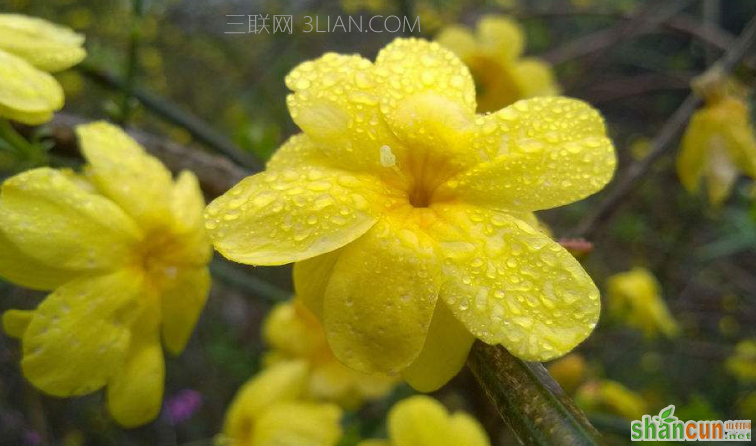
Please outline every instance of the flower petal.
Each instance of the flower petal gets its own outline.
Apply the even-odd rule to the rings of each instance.
[[[444,258],[444,273],[449,279],[441,289],[441,297],[455,315],[473,335],[490,344],[502,344],[515,356],[528,361],[543,361],[563,355],[585,339],[595,327],[599,315],[600,303],[598,290],[583,268],[565,249],[538,230],[519,219],[507,214],[472,207],[447,205],[436,210],[450,227],[439,244]]]
[[[406,39],[400,38],[395,40],[380,51],[375,62],[375,73],[379,82],[382,83],[381,102],[381,109],[391,125],[396,124],[393,114],[404,100],[412,96],[423,94],[435,95],[446,99],[455,104],[463,111],[471,114],[475,113],[475,88],[470,72],[454,53],[435,42],[412,38]]]
[[[469,203],[504,210],[532,211],[552,208],[582,199],[600,190],[612,177],[617,162],[612,142],[607,138],[603,120],[598,112],[585,103],[577,100],[559,97],[541,97],[520,101],[498,112],[478,119],[478,134],[474,140],[474,150],[484,161],[480,165],[449,180],[436,191],[439,201],[451,195]]]
[[[560,90],[555,78],[551,66],[543,60],[536,58],[526,58],[517,63],[513,68],[513,75],[521,91],[524,98],[539,96],[553,96],[559,94]]]
[[[374,177],[353,175],[341,170],[311,165],[296,169],[271,170],[246,178],[222,196],[211,202],[205,212],[206,228],[217,250],[229,259],[241,263],[259,265],[279,265],[306,259],[335,250],[361,236],[375,223],[375,216],[380,208],[375,203],[385,204],[384,186]]]
[[[481,424],[471,416],[462,412],[457,412],[450,416],[450,421],[452,436],[452,440],[449,444],[463,444],[467,446],[491,446],[490,440]]]
[[[33,289],[48,291],[54,289],[77,276],[77,271],[60,268],[50,265],[46,265],[27,255],[17,248],[4,234],[0,228],[0,263],[0,276],[9,281],[21,286]]]
[[[159,160],[147,154],[142,147],[121,129],[103,121],[77,126],[76,131],[82,152],[89,164],[88,173],[92,181],[102,193],[118,204],[143,227],[149,229],[165,224],[168,217],[170,199],[173,186],[171,174]]]
[[[342,251],[343,250],[339,249],[322,255],[298,262],[294,264],[293,273],[294,286],[297,296],[307,308],[317,316],[319,320],[323,320],[323,306],[325,291],[330,280],[335,266]]]
[[[6,117],[30,125],[36,125],[47,121],[52,117],[52,113],[62,108],[64,99],[63,91],[59,84],[51,75],[37,69],[24,60],[0,49],[0,117]]]
[[[308,369],[306,361],[286,361],[274,365],[265,369],[246,383],[238,392],[228,410],[224,424],[224,434],[229,437],[238,441],[243,442],[249,439],[252,420],[256,419],[266,410],[277,403],[295,400],[303,394],[306,384]]]
[[[197,322],[206,302],[211,281],[209,270],[205,267],[194,268],[178,269],[173,277],[169,277],[163,288],[160,298],[162,318],[162,337],[167,350],[175,355],[181,354]]]
[[[84,37],[65,27],[57,25],[42,19],[16,14],[0,14],[0,49],[16,55],[24,59],[39,69],[54,72],[66,69],[81,62],[87,54],[83,48]]]
[[[391,129],[408,149],[406,153],[396,153],[399,167],[406,171],[414,168],[427,168],[428,158],[436,165],[435,169],[458,169],[458,159],[449,154],[461,151],[468,147],[475,110],[475,89],[470,72],[454,53],[434,42],[416,39],[396,39],[382,50],[377,57],[374,73],[381,84],[381,112]],[[444,166],[448,162],[455,166]]]
[[[255,424],[252,435],[252,440],[246,444],[265,446],[334,446],[341,440],[342,432],[340,421],[342,411],[337,405],[331,404],[300,402],[287,402],[275,405],[261,415]]]
[[[143,278],[128,269],[107,275],[80,278],[63,285],[45,299],[35,311],[32,319],[23,337],[23,353],[22,368],[25,376],[34,386],[49,394],[62,397],[87,394],[104,386],[123,364],[131,338],[130,327],[140,311],[140,303],[155,296],[144,296]]]
[[[343,55],[328,53],[320,58],[300,64],[286,77],[286,85],[294,92],[288,96],[287,102],[292,118],[317,147],[317,151],[332,164],[350,170],[393,173],[380,165],[380,148],[386,145],[400,151],[399,144],[380,114],[377,80],[373,71],[373,64],[368,60],[356,55]]]
[[[138,321],[125,361],[109,382],[107,388],[107,398],[109,412],[120,425],[127,428],[135,427],[147,423],[157,417],[161,409],[164,386],[165,370],[164,359],[159,336],[158,317],[160,313],[158,308],[149,308],[149,311],[143,312]]]
[[[512,19],[505,15],[483,15],[478,23],[476,29],[476,37],[482,51],[489,55],[503,61],[516,59],[522,54],[525,41],[524,33],[520,25]]]
[[[204,217],[205,201],[196,176],[191,172],[183,170],[179,175],[172,189],[171,196],[171,206],[173,232],[180,241],[178,245],[179,250],[174,257],[180,259],[182,264],[197,266],[205,266],[212,256],[212,247],[204,226]]]
[[[445,28],[438,34],[435,40],[443,46],[449,49],[459,56],[462,60],[475,54],[477,50],[477,43],[471,31],[465,27],[456,25],[452,25]]]
[[[3,183],[0,196],[0,226],[6,238],[14,245],[16,250],[49,267],[80,272],[111,270],[130,260],[134,244],[142,237],[140,229],[118,206],[103,197],[88,192],[77,185],[63,173],[49,168],[39,168],[16,175]],[[63,276],[56,276],[52,282],[40,283],[42,289]]]
[[[414,396],[398,402],[390,411],[387,425],[392,444],[396,446],[450,446],[457,443],[451,443],[451,432],[448,413],[445,407],[439,402],[429,397],[423,396]]]
[[[434,314],[422,352],[414,362],[402,372],[402,377],[415,389],[422,392],[431,392],[440,388],[456,375],[464,365],[470,350],[475,339],[450,311],[444,302],[437,302]]]
[[[403,228],[395,222],[384,219],[359,239],[345,247],[335,266],[325,294],[324,307],[324,327],[329,344],[337,358],[351,368],[368,373],[397,373],[415,360],[421,351],[433,313],[441,280],[433,242],[421,232]]]
[[[12,309],[5,311],[2,315],[2,325],[3,329],[8,336],[19,339],[22,338],[32,319],[34,312],[30,310],[20,310]]]

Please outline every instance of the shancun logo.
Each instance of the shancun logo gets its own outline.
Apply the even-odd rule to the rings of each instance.
[[[741,441],[751,441],[751,420],[707,421],[681,421],[674,415],[675,405],[670,405],[661,410],[657,416],[644,415],[641,420],[631,421],[631,441],[714,441],[718,440]]]

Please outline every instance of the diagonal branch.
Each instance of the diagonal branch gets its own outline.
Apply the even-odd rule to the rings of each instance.
[[[589,239],[593,237],[603,224],[607,222],[618,208],[622,205],[623,201],[646,176],[655,162],[670,151],[674,147],[673,143],[701,102],[696,93],[691,93],[667,121],[650,144],[650,150],[647,156],[631,165],[618,180],[610,194],[590,213],[579,223],[574,235]],[[731,48],[716,64],[709,68],[709,72],[717,71],[725,75],[731,73],[736,66],[749,54],[749,50],[756,40],[756,16],[754,16]]]

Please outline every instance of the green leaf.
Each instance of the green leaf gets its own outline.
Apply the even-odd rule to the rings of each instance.
[[[545,446],[577,445],[594,446],[601,444],[598,433],[540,363],[527,363],[513,356],[501,346],[491,346],[476,340],[468,360],[468,365],[482,387],[495,405],[503,420],[510,426],[523,445]]]
[[[670,423],[674,421],[675,419],[676,421],[676,417],[668,417],[670,418],[665,418],[663,421],[667,423]]]
[[[674,411],[674,407],[672,406],[670,406],[666,408],[661,412],[660,413],[660,418],[664,419],[670,417]]]

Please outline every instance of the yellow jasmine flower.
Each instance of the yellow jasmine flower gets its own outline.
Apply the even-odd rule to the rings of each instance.
[[[307,395],[315,400],[335,402],[345,408],[355,408],[361,405],[365,399],[374,399],[384,397],[397,383],[397,379],[378,375],[369,375],[358,372],[345,366],[333,355],[328,344],[320,322],[300,301],[293,301],[277,305],[268,316],[263,327],[264,338],[271,350],[266,357],[266,364],[276,364],[293,360],[306,360],[308,367]]]
[[[660,286],[654,276],[646,268],[636,267],[630,271],[616,274],[607,279],[607,297],[610,314],[615,318],[623,321],[629,325],[642,331],[647,338],[653,338],[660,332],[669,338],[679,334],[679,327],[671,315],[661,294]]]
[[[680,150],[677,160],[677,172],[684,187],[692,193],[698,192],[701,181],[705,180],[709,201],[715,206],[720,205],[729,195],[734,182],[740,174],[756,179],[756,137],[751,123],[747,103],[738,97],[728,95],[722,96],[716,95],[706,99],[706,104],[693,115],[683,136]]]
[[[586,375],[586,362],[582,355],[576,353],[572,353],[548,365],[548,372],[559,384],[567,393],[573,393],[584,380]]]
[[[266,369],[246,383],[237,394],[227,413],[223,433],[218,444],[233,446],[332,446],[337,444],[342,434],[340,426],[341,410],[336,404],[310,402],[302,398],[307,386],[308,367],[305,361],[290,361],[274,365]]]
[[[455,52],[469,68],[476,83],[478,107],[478,112],[496,111],[521,99],[539,96],[557,95],[560,90],[550,66],[541,59],[531,57],[523,58],[522,54],[525,43],[524,33],[520,25],[510,17],[499,15],[485,15],[480,19],[474,32],[464,26],[453,25],[443,29],[436,37],[436,41]]]
[[[429,397],[423,396],[414,396],[398,402],[389,412],[387,426],[389,440],[364,440],[357,446],[490,446],[490,441],[482,427],[475,419],[466,413],[460,412],[449,414],[445,407],[437,401]]]
[[[21,340],[23,349],[22,369],[25,376],[35,387],[51,395],[61,397],[84,395],[107,386],[108,408],[117,422],[128,427],[144,424],[157,416],[162,402],[164,366],[160,337],[170,353],[181,353],[203,308],[210,283],[207,265],[212,251],[202,224],[203,198],[195,175],[183,171],[174,182],[168,170],[117,127],[101,122],[76,128],[83,154],[88,162],[83,175],[43,167],[22,173],[4,181],[0,194],[0,275],[13,283],[39,290],[53,290],[35,310],[9,310],[2,315],[5,332]]]
[[[469,71],[455,55],[438,44],[416,39],[397,39],[380,52],[375,63],[356,55],[329,54],[294,68],[285,81],[294,92],[287,99],[292,118],[304,132],[289,139],[272,158],[264,172],[245,179],[206,208],[206,226],[217,250],[231,260],[252,265],[277,265],[295,262],[294,279],[298,296],[323,323],[329,345],[338,359],[350,367],[366,373],[400,374],[416,388],[424,391],[439,388],[461,369],[475,336],[490,344],[501,344],[518,357],[536,362],[564,355],[589,335],[596,323],[600,307],[598,290],[578,262],[564,249],[539,230],[532,211],[564,205],[583,198],[602,188],[614,174],[615,154],[600,114],[582,101],[556,97],[525,100],[494,114],[475,116],[475,90]]]
[[[648,414],[648,409],[646,401],[638,394],[617,382],[609,380],[602,380],[598,381],[594,381],[584,384],[577,392],[575,400],[578,405],[585,411],[590,412],[605,411],[625,418],[629,420],[634,420],[641,419],[644,414]]]
[[[741,381],[746,382],[756,382],[756,340],[750,339],[741,341],[736,345],[735,352],[726,360],[725,365],[729,373],[736,377]]]
[[[0,14],[0,118],[7,118],[28,124],[39,124],[51,119],[53,112],[62,108],[64,99],[63,90],[55,79],[50,73],[64,70],[82,61],[86,55],[83,45],[84,37],[64,27],[39,19],[16,14]]]

